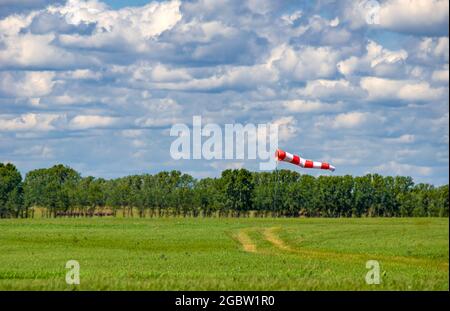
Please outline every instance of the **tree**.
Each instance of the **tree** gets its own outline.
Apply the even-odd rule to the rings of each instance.
[[[87,215],[91,215],[97,208],[112,207],[114,215],[121,208],[123,215],[133,216],[133,209],[138,208],[140,217],[144,217],[149,210],[151,216],[157,215],[194,216],[231,215],[238,216],[247,216],[253,210],[257,216],[355,217],[368,216],[391,217],[395,216],[410,217],[448,217],[449,213],[448,185],[437,187],[423,183],[415,185],[411,177],[399,176],[383,176],[376,174],[354,177],[349,175],[341,176],[323,176],[315,177],[284,169],[271,172],[253,172],[243,169],[223,171],[219,178],[206,178],[197,180],[188,174],[184,174],[179,171],[161,172],[154,174],[134,175],[107,180],[90,176],[82,178],[79,173],[67,166],[57,165],[50,168],[30,171],[23,182],[20,174],[13,164],[0,164],[0,217],[27,217],[29,208],[35,206],[46,208],[48,216],[75,209],[82,209]]]
[[[247,211],[252,210],[252,198],[254,186],[253,181],[252,175],[247,169],[232,170],[229,169],[222,172],[223,188],[225,196],[225,205],[228,210],[232,210],[239,217],[242,213],[247,215]]]
[[[436,197],[439,213],[437,216],[444,217],[448,217],[449,215],[449,185],[444,185],[436,189],[437,194]]]
[[[57,210],[65,211],[74,206],[76,206],[78,200],[75,198],[74,191],[77,187],[80,178],[80,174],[71,168],[63,165],[56,165],[48,169],[40,169],[29,172],[26,176],[24,184],[25,198],[25,207],[37,206],[46,207],[48,210],[48,215],[56,216]]]
[[[22,217],[27,216],[26,211],[24,216],[22,208],[23,206],[23,199],[22,178],[20,173],[14,165],[10,163],[4,164],[0,162],[0,217]]]

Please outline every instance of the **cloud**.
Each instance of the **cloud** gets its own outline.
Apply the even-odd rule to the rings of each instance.
[[[355,85],[348,81],[343,79],[335,80],[331,80],[319,79],[317,80],[311,80],[307,82],[305,87],[297,90],[297,93],[302,96],[327,100],[344,99],[352,98],[356,99],[365,96],[364,92],[359,86]]]
[[[429,176],[434,172],[432,167],[412,165],[403,163],[399,163],[395,161],[389,161],[386,163],[384,163],[378,166],[374,167],[374,172],[376,172],[388,175],[399,175],[408,176],[417,174],[421,176]]]
[[[180,5],[180,1],[171,1],[164,3],[152,2],[142,7],[129,7],[118,10],[110,10],[105,4],[96,1],[68,0],[65,6],[55,6],[47,8],[50,13],[58,13],[64,16],[66,20],[69,24],[78,25],[84,23],[95,23],[98,30],[103,29],[109,32],[117,32],[128,33],[133,30],[145,38],[149,38],[160,35],[164,31],[171,28],[182,18],[179,9]]]
[[[361,87],[368,92],[368,100],[391,100],[420,101],[436,100],[443,97],[445,93],[445,88],[432,88],[428,82],[422,82],[407,80],[396,80],[373,77],[365,77],[361,79]]]
[[[196,66],[209,66],[223,64],[245,65],[247,66],[252,65],[259,60],[265,57],[268,46],[268,39],[249,29],[241,29],[227,25],[219,21],[202,21],[195,18],[193,20],[178,24],[174,27],[160,36],[160,40],[161,44],[151,44],[149,49],[158,56],[158,61],[164,60],[179,63],[186,63]]]
[[[297,132],[297,128],[296,126],[297,122],[295,118],[291,116],[284,116],[286,117],[281,117],[272,121],[271,124],[277,125],[278,127],[278,137],[279,141],[283,142],[284,141],[288,141],[295,136]]]
[[[140,137],[143,133],[143,131],[142,130],[130,129],[126,129],[121,132],[122,136],[128,138],[133,138]]]
[[[68,19],[64,15],[56,13],[50,13],[45,11],[41,13],[34,16],[28,28],[24,28],[29,31],[33,34],[43,34],[51,32],[56,32],[61,34],[65,34],[76,33],[87,35],[92,34],[95,28],[95,23],[80,23],[76,24],[70,23]]]
[[[338,59],[339,53],[328,47],[313,47],[307,46],[296,50],[287,46],[280,56],[279,60],[276,63],[281,72],[289,78],[299,81],[303,81],[320,78],[325,78],[333,76],[336,70],[336,64]]]
[[[293,25],[294,23],[295,22],[302,17],[302,11],[298,10],[290,14],[285,14],[281,16],[281,19],[285,22],[290,25]]]
[[[322,103],[318,101],[293,100],[291,100],[283,103],[283,107],[287,109],[288,111],[297,112],[309,112],[322,110],[327,106]]]
[[[26,15],[11,15],[4,18],[0,20],[0,31],[1,37],[7,36],[16,35],[21,31],[21,29],[31,24],[33,18],[37,13],[38,12],[33,12],[33,13]]]
[[[96,1],[68,0],[63,6],[59,5],[49,6],[44,10],[30,13],[23,16],[10,16],[0,22],[0,30],[8,36],[0,36],[0,41],[6,48],[0,49],[0,68],[54,69],[71,68],[86,68],[90,66],[99,65],[100,61],[96,55],[80,51],[79,49],[91,49],[129,50],[135,52],[149,52],[149,46],[146,40],[159,36],[165,31],[172,28],[181,18],[179,1],[174,1],[162,3],[153,2],[143,7],[132,7],[119,10],[111,10],[105,4]],[[72,49],[78,49],[76,53]]]
[[[117,118],[108,116],[90,115],[78,115],[71,119],[69,123],[69,127],[72,129],[86,129],[95,128],[108,127],[113,125],[117,122]]]
[[[54,122],[61,118],[61,116],[57,114],[43,114],[31,113],[27,113],[19,116],[11,118],[11,117],[0,115],[0,131],[48,131],[56,129],[55,128]]]
[[[392,51],[384,48],[380,45],[373,41],[369,41],[366,47],[366,54],[361,57],[353,56],[345,60],[339,62],[337,65],[339,72],[347,76],[357,74],[373,74],[377,76],[394,76],[400,73],[403,65],[409,54],[403,49],[396,51]]]
[[[50,13],[63,15],[66,22],[72,25],[89,24],[97,25],[91,35],[69,34],[64,34],[60,36],[60,41],[62,45],[66,46],[98,49],[103,47],[114,48],[113,43],[121,43],[133,50],[142,52],[146,50],[147,46],[144,40],[153,38],[160,35],[165,31],[170,29],[178,23],[182,16],[180,12],[180,1],[171,1],[162,3],[156,2],[152,2],[142,7],[129,7],[118,10],[110,10],[107,6],[102,3],[95,1],[69,0],[64,7],[58,6],[47,8]]]
[[[333,119],[331,123],[331,127],[336,129],[340,129],[344,128],[345,129],[356,128],[361,126],[366,123],[369,119],[369,115],[368,113],[358,112],[350,112],[348,113],[343,113],[339,114]]]
[[[66,50],[53,44],[56,38],[53,33],[41,35],[21,34],[13,36],[8,36],[3,39],[3,43],[6,47],[0,50],[0,68],[9,69],[41,69],[41,70],[70,68],[91,66],[97,63],[96,57],[91,55],[85,57]]]
[[[28,159],[33,158],[41,158],[45,159],[54,157],[54,153],[52,148],[48,146],[44,145],[35,145],[30,147],[24,148],[20,148],[14,151],[14,155],[17,156],[22,156],[28,158]]]
[[[55,75],[54,72],[46,72],[0,72],[0,96],[13,97],[38,97],[47,95],[51,93],[55,83],[54,79]]]
[[[449,41],[448,37],[440,37],[438,38],[426,37],[422,38],[414,48],[415,56],[417,60],[426,64],[443,63],[448,63],[449,59]]]
[[[449,17],[449,0],[417,0],[413,1],[409,0],[389,0],[381,4],[379,15],[380,26],[387,29],[410,34],[421,35],[429,35],[433,36],[440,35],[448,35]]]
[[[449,82],[449,69],[447,64],[443,69],[433,71],[432,76],[432,80],[436,82],[450,83]]]
[[[184,120],[180,118],[174,117],[160,117],[156,116],[154,117],[148,116],[146,117],[140,117],[135,120],[135,125],[140,127],[147,128],[166,128],[178,123],[182,123]]]
[[[175,81],[188,80],[191,78],[187,71],[182,69],[170,69],[161,64],[157,64],[154,68],[152,68],[150,75],[153,81],[160,82],[171,82]],[[139,75],[139,72],[134,73],[138,75]]]
[[[349,42],[352,36],[351,32],[347,29],[341,26],[341,19],[337,16],[331,19],[315,14],[314,15],[300,19],[300,23],[297,18],[292,25],[292,42],[294,42],[302,45],[323,46],[329,46],[338,47]],[[286,22],[285,18],[283,21]]]
[[[407,143],[414,143],[415,141],[415,135],[407,134],[403,134],[403,135],[393,138],[386,138],[385,141],[389,143],[402,143],[400,144]]]
[[[69,79],[78,80],[100,80],[102,77],[101,73],[97,71],[95,71],[88,69],[76,69],[76,70],[65,72],[62,74],[64,79],[71,80]]]
[[[153,86],[162,89],[182,91],[219,91],[229,89],[233,89],[237,90],[242,89],[250,89],[255,88],[258,86],[271,83],[278,79],[276,72],[264,65],[257,65],[253,66],[236,66],[223,71],[222,73],[213,75],[205,78],[195,79],[195,78],[187,81],[162,83],[154,83]]]
[[[437,36],[448,35],[449,12],[449,2],[446,0],[392,0],[380,1],[359,0],[355,1],[342,1],[339,8],[340,14],[344,20],[348,23],[350,28],[356,30],[363,28],[381,29],[418,36]]]
[[[192,78],[188,71],[183,68],[180,69],[167,66],[160,63],[153,64],[146,61],[124,67],[118,67],[114,69],[124,80],[126,80],[135,87],[139,87],[145,89],[152,85],[152,83],[171,83],[176,84],[185,81],[191,80]]]

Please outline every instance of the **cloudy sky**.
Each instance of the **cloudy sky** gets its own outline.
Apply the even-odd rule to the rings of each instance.
[[[411,175],[417,182],[448,183],[449,139],[449,0],[396,0],[376,1],[298,1],[236,0],[161,1],[77,0],[60,1],[30,0],[18,1],[0,0],[0,162],[13,162],[24,174],[30,170],[62,163],[77,169],[85,176],[113,177],[139,173],[153,173],[163,170],[178,169],[198,177],[217,176],[222,169],[242,166],[252,170],[258,170],[258,161],[175,161],[170,158],[170,127],[177,122],[192,123],[192,115],[202,115],[204,122],[227,123],[259,123],[274,122],[280,125],[280,147],[308,158],[330,161],[338,168],[334,174],[352,174],[379,173],[385,175]]]

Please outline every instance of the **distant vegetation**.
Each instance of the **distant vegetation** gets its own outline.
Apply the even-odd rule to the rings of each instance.
[[[103,210],[115,216],[119,212],[124,216],[152,217],[157,216],[226,216],[245,217],[250,215],[257,216],[357,217],[368,216],[405,217],[411,216],[420,217],[434,216],[449,217],[449,185],[438,187],[428,184],[414,184],[412,177],[398,176],[394,177],[371,174],[359,177],[345,176],[321,176],[317,178],[288,170],[280,170],[276,172],[251,172],[244,169],[223,171],[220,178],[205,178],[198,181],[189,175],[176,171],[130,176],[109,180],[91,177],[83,177],[76,171],[66,166],[56,165],[50,168],[30,171],[23,181],[20,173],[14,165],[0,163],[0,218],[13,217],[22,218],[33,217],[34,207],[45,208],[47,217],[66,216],[89,216]]]

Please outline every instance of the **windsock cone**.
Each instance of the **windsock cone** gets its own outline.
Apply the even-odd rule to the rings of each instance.
[[[335,167],[326,162],[321,162],[309,160],[304,159],[297,155],[292,154],[288,152],[286,152],[280,149],[277,149],[275,156],[278,161],[282,161],[287,162],[294,164],[303,168],[310,168],[327,170],[334,171]]]

